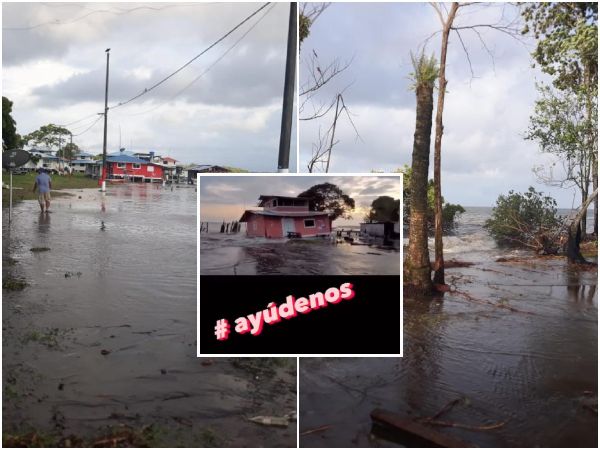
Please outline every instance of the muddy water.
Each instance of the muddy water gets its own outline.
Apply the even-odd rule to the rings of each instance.
[[[400,271],[400,253],[398,249],[376,245],[351,245],[340,239],[337,244],[329,239],[274,239],[246,237],[244,230],[236,234],[222,234],[218,231],[221,224],[210,223],[208,233],[202,233],[200,239],[200,271],[202,275],[270,275],[274,274],[295,275],[342,275],[346,274],[359,275],[398,275]]]
[[[21,292],[3,292],[3,382],[5,402],[3,412],[5,431],[20,433],[32,429],[56,435],[73,435],[92,438],[121,423],[133,427],[158,426],[168,445],[192,445],[279,446],[295,444],[295,426],[279,430],[265,429],[246,420],[248,416],[271,414],[281,415],[295,409],[295,361],[288,361],[271,367],[258,362],[254,371],[229,359],[204,360],[196,358],[196,237],[195,192],[193,188],[164,189],[156,185],[113,186],[106,196],[95,190],[73,192],[74,196],[53,200],[51,214],[41,215],[37,203],[26,200],[16,207],[10,230],[3,213],[3,253],[14,259],[4,271],[27,280],[28,286]]]
[[[475,239],[471,233],[458,234],[456,240],[476,241],[477,249],[454,251],[450,257],[476,262],[473,267],[447,270],[447,279],[457,291],[437,300],[405,298],[404,359],[300,359],[300,432],[309,431],[325,425],[329,426],[326,430],[301,436],[301,447],[350,446],[401,446],[403,442],[393,442],[371,435],[370,412],[377,406],[411,418],[432,416],[450,401],[460,398],[466,399],[438,419],[473,426],[492,425],[507,421],[503,427],[488,431],[476,431],[454,428],[437,429],[479,446],[580,446],[595,447],[597,443],[597,399],[598,361],[597,357],[598,327],[597,269],[586,271],[570,269],[562,259],[538,259],[520,263],[494,262],[503,252],[485,239]]]

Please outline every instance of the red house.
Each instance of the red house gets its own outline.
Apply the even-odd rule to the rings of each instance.
[[[258,206],[264,208],[260,210],[246,210],[239,221],[247,223],[247,236],[254,237],[280,238],[285,237],[305,237],[328,236],[331,232],[332,224],[328,212],[309,211],[309,198],[260,195]]]
[[[132,156],[123,154],[107,157],[108,173],[108,178],[113,180],[118,179],[128,179],[132,181],[149,182],[162,182],[164,174],[164,166]]]

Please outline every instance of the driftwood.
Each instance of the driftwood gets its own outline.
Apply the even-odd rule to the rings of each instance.
[[[410,419],[396,414],[392,412],[378,408],[371,412],[371,417],[374,423],[373,434],[378,434],[407,446],[414,447],[440,447],[444,448],[465,447],[473,447],[475,446],[460,439],[438,431],[432,428]]]

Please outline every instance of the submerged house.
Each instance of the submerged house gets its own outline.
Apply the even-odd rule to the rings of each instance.
[[[239,221],[247,223],[247,236],[254,237],[280,238],[287,237],[307,237],[328,236],[331,232],[332,222],[328,212],[309,211],[309,198],[264,195],[260,195],[258,206],[264,208],[260,210],[246,210]]]

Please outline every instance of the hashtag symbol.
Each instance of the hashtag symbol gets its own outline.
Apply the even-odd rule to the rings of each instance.
[[[230,332],[230,326],[227,320],[228,319],[219,319],[221,320],[217,320],[215,328],[215,335],[217,338],[217,340],[227,340]]]

